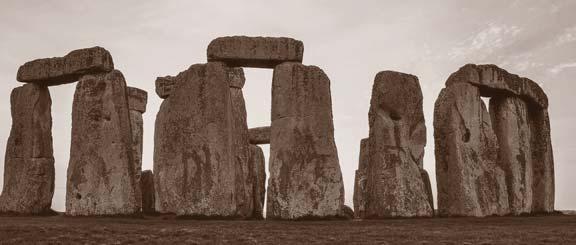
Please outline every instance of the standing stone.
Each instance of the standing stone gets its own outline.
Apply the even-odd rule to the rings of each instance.
[[[304,47],[301,41],[290,38],[280,37],[281,38],[267,37],[257,37],[234,36],[230,37],[223,37],[217,38],[210,42],[207,51],[208,62],[219,61],[224,62],[228,65],[234,67],[239,66],[261,68],[272,68],[284,62],[302,62]]]
[[[111,71],[115,68],[110,54],[106,49],[99,47],[90,48],[75,50],[63,57],[39,59],[25,63],[18,69],[17,78],[18,81],[28,83],[36,83],[47,86],[56,85],[75,82],[79,80],[82,76],[92,74]]]
[[[497,165],[498,147],[498,142],[492,128],[490,117],[486,108],[480,97],[480,92],[478,88],[467,83],[453,84],[442,90],[435,104],[434,119],[437,186],[438,186],[438,208],[440,216],[476,216],[503,215],[509,213],[508,196],[504,171]]]
[[[297,63],[283,63],[275,68],[273,78],[272,101],[272,118],[270,152],[270,175],[268,187],[267,218],[276,219],[298,219],[334,217],[343,215],[344,199],[344,191],[336,147],[333,134],[332,109],[329,79],[320,68],[313,66],[307,66]]]
[[[255,128],[250,128],[249,131],[249,135],[250,143],[253,144],[270,144],[270,138],[271,128],[269,127],[259,127]]]
[[[498,139],[499,151],[499,164],[506,174],[506,179],[510,210],[514,214],[531,213],[533,200],[532,196],[533,174],[533,167],[531,151],[531,134],[528,122],[528,108],[526,103],[522,100],[516,97],[493,97],[490,101],[490,112],[495,133]]]
[[[253,190],[253,209],[252,218],[258,219],[262,219],[264,214],[263,211],[266,192],[265,182],[266,178],[265,163],[264,154],[262,150],[259,146],[255,145],[250,145],[250,151],[251,153],[249,163],[252,175],[251,178]]]
[[[137,202],[141,203],[142,193],[140,187],[140,183],[142,168],[143,139],[143,119],[142,114],[146,112],[147,96],[147,92],[137,88],[129,87],[127,88],[128,100],[128,105],[129,109],[131,126],[132,134],[132,146],[134,165],[135,169],[134,170],[137,188],[136,192]]]
[[[70,161],[68,168],[66,203],[66,214],[73,216],[102,215],[127,215],[139,213],[141,203],[137,202],[137,189],[135,176],[134,155],[132,149],[132,136],[126,84],[121,71],[116,71],[82,77],[77,85],[74,97],[72,120],[72,137]]]
[[[141,172],[140,187],[142,194],[142,212],[146,214],[155,214],[155,207],[154,209],[155,201],[154,176],[152,170],[146,170]]]
[[[354,207],[354,211],[355,217],[360,218],[365,218],[366,198],[366,173],[370,155],[369,151],[368,142],[368,137],[361,140],[360,148],[360,152],[359,163],[358,168],[355,173],[354,195],[353,197]]]
[[[10,100],[11,104],[12,126],[7,143],[4,174],[4,185],[0,199],[0,213],[33,214],[39,214],[50,212],[51,203],[54,191],[54,163],[51,130],[52,126],[51,109],[51,98],[47,87],[34,84],[26,84],[26,85],[13,89]]]
[[[370,134],[368,139],[369,155],[368,164],[366,168],[366,205],[365,218],[408,217],[428,217],[433,215],[433,209],[427,193],[427,189],[420,172],[426,139],[421,90],[417,77],[407,74],[390,71],[385,71],[377,74],[374,83],[369,114]]]
[[[534,109],[529,111],[529,123],[531,131],[531,144],[533,167],[533,184],[532,188],[533,192],[533,200],[532,209],[533,213],[549,213],[554,212],[555,190],[554,163],[551,141],[551,133],[549,117],[547,109]]]
[[[174,213],[181,216],[212,217],[229,218],[244,214],[244,207],[239,208],[237,201],[245,198],[245,193],[238,193],[238,186],[245,180],[237,178],[243,175],[237,169],[243,169],[248,159],[249,153],[239,152],[246,148],[240,142],[248,143],[248,137],[240,135],[239,129],[243,127],[235,124],[245,119],[237,119],[238,108],[231,94],[226,66],[222,63],[212,62],[206,64],[197,64],[175,77],[175,84],[171,95],[163,101],[156,119],[154,162],[154,172],[156,196],[156,211],[163,213]]]
[[[156,87],[155,90],[156,93],[160,98],[165,99],[169,97],[173,90],[175,85],[175,77],[170,76],[166,76],[164,77],[157,77],[155,84]]]

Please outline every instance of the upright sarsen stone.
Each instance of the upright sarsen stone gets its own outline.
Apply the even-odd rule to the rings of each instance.
[[[222,37],[214,39],[208,46],[207,53],[208,61],[219,61],[224,62],[228,65],[234,67],[238,66],[262,68],[274,68],[275,66],[284,62],[302,62],[304,47],[302,42],[291,38],[279,37],[258,37],[232,36],[230,37]]]
[[[370,154],[368,144],[368,138],[361,139],[358,169],[355,172],[354,192],[353,196],[354,210],[354,216],[358,218],[365,218],[366,202],[366,182],[367,168]]]
[[[10,97],[11,104],[12,126],[6,149],[3,190],[0,196],[0,213],[33,214],[42,214],[50,211],[51,204],[54,191],[54,163],[51,130],[52,126],[51,109],[51,98],[47,87],[34,84],[27,84],[13,90]]]
[[[422,177],[422,162],[426,140],[426,131],[422,106],[422,93],[417,77],[407,74],[390,71],[383,71],[376,75],[372,91],[371,105],[369,113],[370,135],[368,139],[369,159],[366,168],[366,203],[365,218],[410,217],[428,217],[433,215],[433,207],[430,203],[427,186]]]
[[[434,117],[434,130],[436,162],[436,175],[438,190],[438,206],[439,214],[443,216],[476,216],[503,215],[509,213],[508,196],[505,172],[497,165],[498,147],[498,142],[493,130],[491,120],[486,107],[480,97],[480,92],[478,88],[467,83],[453,84],[442,90],[435,104]]]
[[[252,183],[253,203],[253,209],[252,218],[257,219],[261,219],[265,216],[263,211],[266,192],[265,182],[266,178],[265,163],[264,154],[262,150],[259,146],[255,145],[250,145],[250,154],[249,167],[251,171],[250,179]]]
[[[313,66],[307,66],[297,63],[283,63],[275,68],[273,78],[272,101],[272,118],[270,152],[270,159],[267,207],[267,218],[276,219],[290,219],[321,218],[339,216],[343,214],[344,200],[344,191],[336,147],[333,134],[332,108],[329,79],[320,68]]]
[[[140,187],[142,195],[141,202],[142,200],[142,212],[145,214],[151,214],[155,213],[155,197],[154,180],[154,176],[152,170],[146,170],[141,172]]]
[[[66,201],[66,214],[73,216],[100,215],[127,215],[139,212],[141,203],[138,203],[133,151],[132,150],[132,135],[126,85],[122,72],[116,70],[111,72],[85,76],[80,79],[75,91],[72,118],[72,139],[68,171]]]
[[[17,76],[17,81],[28,83],[36,83],[47,86],[69,83],[78,81],[84,75],[113,71],[114,67],[112,58],[110,54],[106,49],[99,47],[90,48],[75,50],[63,57],[48,58],[31,61],[26,63],[19,68]]]
[[[238,201],[247,199],[247,195],[241,190],[245,187],[243,178],[245,165],[247,170],[249,152],[243,153],[244,149],[249,150],[248,146],[244,146],[239,142],[244,142],[248,145],[248,137],[240,135],[243,127],[247,130],[247,126],[238,126],[237,122],[245,119],[236,117],[241,109],[239,103],[234,105],[228,78],[227,68],[223,63],[211,62],[207,64],[197,64],[175,77],[175,86],[170,96],[164,100],[156,118],[154,162],[154,172],[156,195],[156,211],[163,213],[174,213],[181,216],[232,218],[248,213],[244,207],[239,207]]]
[[[127,87],[128,103],[132,134],[132,146],[134,165],[134,170],[136,181],[137,191],[136,189],[137,202],[141,203],[142,193],[140,189],[140,183],[142,168],[143,139],[143,119],[142,114],[146,111],[147,97],[147,92],[143,90],[137,88],[131,87]]]
[[[554,166],[553,151],[551,141],[551,132],[549,116],[547,109],[535,110],[529,110],[529,123],[531,131],[531,146],[533,166],[534,173],[533,171],[532,196],[533,200],[532,209],[532,213],[549,213],[554,212],[555,194],[555,187]]]

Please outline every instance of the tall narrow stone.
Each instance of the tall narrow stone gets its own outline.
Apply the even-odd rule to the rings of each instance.
[[[360,218],[365,218],[366,200],[366,173],[370,155],[368,145],[368,138],[361,139],[358,169],[355,172],[354,195],[353,194],[354,211],[355,217]]]
[[[539,109],[531,107],[529,110],[529,123],[531,131],[531,144],[533,167],[533,184],[532,188],[533,192],[533,197],[532,212],[537,213],[549,213],[554,211],[555,193],[554,161],[551,140],[551,133],[549,117],[547,109]]]
[[[151,214],[155,213],[155,207],[154,209],[155,201],[154,176],[152,170],[146,170],[141,172],[140,187],[142,195],[142,212],[146,214]]]
[[[240,103],[232,103],[238,99],[238,94],[232,95],[229,83],[227,67],[223,63],[211,62],[207,64],[196,64],[176,77],[171,95],[164,100],[156,118],[154,162],[154,172],[156,195],[156,210],[162,213],[174,213],[181,216],[212,217],[229,218],[245,215],[247,209],[238,203],[242,200],[247,201],[247,195],[241,189],[245,187],[243,178],[245,165],[247,170],[249,152],[242,152],[248,149],[248,137],[240,135],[242,130],[247,130],[247,126],[236,124],[246,119],[238,117],[242,109]]]
[[[52,141],[51,97],[47,87],[34,84],[27,84],[12,90],[10,101],[11,105],[12,125],[7,144],[4,171],[4,185],[0,199],[0,213],[33,214],[39,214],[49,212],[54,191],[54,163]]]
[[[433,215],[433,210],[421,172],[424,149],[426,142],[426,131],[422,106],[422,93],[417,77],[407,74],[390,71],[385,71],[377,74],[373,85],[371,103],[369,114],[370,134],[368,140],[369,154],[370,154],[366,171],[367,176],[366,185],[366,205],[365,218],[410,217],[425,217]]]
[[[434,119],[434,130],[436,161],[436,176],[438,188],[438,204],[439,214],[443,216],[474,216],[503,215],[509,213],[508,197],[505,172],[497,165],[498,147],[498,142],[492,128],[492,124],[487,109],[480,97],[480,92],[478,88],[466,83],[453,84],[442,90],[435,104]]]
[[[289,219],[322,218],[343,215],[344,199],[344,191],[336,146],[334,140],[334,131],[332,119],[332,108],[329,79],[320,68],[313,66],[307,66],[297,63],[284,63],[275,67],[273,78],[272,101],[272,118],[270,152],[270,176],[268,184],[267,218],[278,219]]]
[[[127,88],[128,100],[128,105],[129,109],[131,126],[132,134],[132,146],[134,165],[135,169],[134,170],[136,181],[136,185],[137,189],[136,192],[137,202],[141,204],[142,193],[140,189],[140,183],[142,168],[143,139],[143,119],[142,114],[146,112],[147,96],[147,92],[137,88],[129,87]]]
[[[533,200],[532,196],[533,174],[533,167],[531,151],[531,134],[528,122],[528,108],[526,103],[522,100],[516,97],[493,97],[490,101],[490,112],[495,133],[498,139],[499,151],[499,157],[498,162],[500,166],[506,174],[506,179],[510,210],[514,214],[531,213]]]
[[[68,171],[66,201],[66,214],[74,216],[99,215],[127,215],[139,212],[141,204],[137,202],[137,190],[135,174],[134,157],[132,149],[132,136],[126,84],[121,71],[116,71],[94,75],[89,75],[82,77],[77,85],[74,97],[72,120],[72,139]]]
[[[252,218],[258,219],[262,219],[264,214],[263,211],[266,191],[265,186],[266,176],[264,155],[262,150],[259,146],[255,145],[250,145],[250,150],[251,154],[249,164],[251,170],[251,174],[250,179],[252,181],[253,205],[253,209]]]

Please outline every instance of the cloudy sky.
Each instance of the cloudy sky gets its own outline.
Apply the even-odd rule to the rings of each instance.
[[[434,101],[448,76],[466,63],[492,63],[538,82],[549,96],[556,175],[556,209],[576,209],[576,115],[575,111],[576,41],[576,0],[522,0],[510,1],[494,0],[472,1],[453,0],[433,1],[336,1],[332,0],[252,1],[204,1],[198,0],[152,1],[138,0],[112,1],[0,0],[0,79],[4,85],[0,87],[0,155],[4,155],[11,124],[9,98],[12,88],[22,85],[15,80],[17,68],[28,60],[63,55],[74,49],[96,46],[103,46],[112,53],[116,68],[123,72],[129,85],[147,90],[149,94],[148,110],[144,116],[145,124],[143,169],[152,169],[154,120],[161,102],[154,92],[154,81],[157,76],[174,75],[193,64],[206,62],[206,46],[215,37],[233,35],[264,36],[286,36],[301,40],[305,43],[304,64],[321,66],[331,79],[335,132],[346,192],[346,202],[351,206],[354,174],[357,167],[360,139],[368,135],[368,113],[372,82],[376,73],[383,70],[394,70],[419,76],[424,96],[424,107],[428,130],[428,142],[424,166],[431,174],[435,193],[435,168],[432,123]],[[65,198],[66,170],[69,158],[72,102],[75,84],[51,87],[56,177],[56,188],[52,207],[63,212]],[[270,125],[271,69],[245,69],[247,81],[244,89],[250,127]],[[0,167],[0,183],[2,183],[3,167]]]

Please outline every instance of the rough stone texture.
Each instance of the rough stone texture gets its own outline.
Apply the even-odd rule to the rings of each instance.
[[[548,108],[548,98],[544,92],[537,83],[527,78],[520,77],[517,75],[511,74],[504,70],[494,65],[478,65],[468,64],[459,69],[458,71],[452,74],[446,82],[447,87],[454,83],[465,82],[469,83],[480,88],[480,92],[482,96],[490,97],[506,95],[506,94],[521,97],[536,104],[541,108]]]
[[[531,213],[533,200],[532,196],[533,172],[533,165],[531,152],[531,136],[530,127],[528,123],[528,106],[524,101],[516,97],[495,97],[490,100],[490,112],[495,133],[498,139],[499,151],[499,164],[506,174],[506,179],[510,210],[514,214]]]
[[[426,185],[423,181],[420,170],[426,142],[426,131],[422,106],[422,93],[417,77],[407,74],[390,71],[385,71],[377,74],[374,81],[369,115],[370,135],[368,139],[369,155],[368,164],[366,168],[366,205],[365,218],[410,217],[427,217],[433,215],[433,208],[427,194]]]
[[[251,178],[253,185],[252,184],[253,190],[252,189],[253,197],[253,209],[252,218],[259,219],[263,219],[263,211],[266,192],[265,182],[266,178],[265,163],[264,154],[262,150],[259,146],[255,145],[250,145],[250,151],[251,153],[249,163],[250,169],[252,170],[252,174]]]
[[[49,212],[54,191],[54,163],[51,130],[52,126],[50,93],[46,87],[34,84],[27,84],[13,90],[10,98],[11,104],[12,126],[7,144],[4,166],[4,184],[0,200],[0,213],[37,214]]]
[[[291,38],[259,37],[234,36],[230,37],[222,37],[214,39],[209,45],[207,51],[208,61],[221,61],[233,67],[240,66],[262,68],[274,68],[275,66],[284,62],[302,62],[304,47],[302,42]]]
[[[239,67],[235,67],[233,68],[229,68],[228,71],[229,86],[235,88],[242,89],[245,83],[245,77],[243,69]]]
[[[132,87],[128,87],[127,91],[128,95],[128,99],[129,109],[137,111],[141,113],[145,113],[146,111],[147,99],[147,92],[141,89],[136,88]]]
[[[344,191],[336,147],[333,134],[332,109],[329,79],[320,68],[313,66],[307,66],[297,63],[283,63],[275,68],[273,76],[272,103],[272,117],[269,172],[270,176],[268,184],[267,218],[276,219],[290,219],[322,218],[338,216],[344,216]]]
[[[99,47],[90,48],[75,50],[63,57],[47,58],[34,60],[26,63],[19,68],[17,75],[17,80],[21,82],[32,83],[36,83],[48,86],[74,82],[78,81],[84,75],[113,71],[114,67],[112,58],[110,54],[106,49]]]
[[[232,218],[249,213],[245,203],[238,204],[239,199],[251,204],[244,190],[244,167],[247,171],[249,152],[247,132],[247,126],[237,124],[245,120],[245,111],[244,118],[238,117],[238,113],[243,107],[232,101],[238,101],[238,94],[233,95],[229,83],[226,65],[218,62],[211,62],[207,64],[197,64],[175,77],[175,85],[170,96],[164,100],[156,118],[154,166],[156,197],[156,211],[163,213],[173,213],[184,216]],[[242,130],[246,130],[244,136]]]
[[[141,196],[142,206],[142,212],[146,214],[151,214],[155,213],[155,207],[154,209],[155,201],[154,176],[152,170],[146,170],[141,172],[140,186],[142,197]]]
[[[421,177],[423,182],[425,186],[426,195],[427,195],[429,201],[430,207],[434,208],[434,201],[433,197],[432,188],[428,172],[425,170],[421,168],[420,169]]]
[[[167,76],[163,77],[157,77],[156,81],[155,82],[156,89],[155,90],[156,93],[160,98],[165,99],[169,97],[172,92],[175,85],[175,77],[171,76]]]
[[[509,213],[508,196],[504,171],[497,165],[498,147],[498,141],[492,129],[490,117],[486,108],[480,97],[480,89],[468,83],[455,83],[442,90],[435,104],[434,119],[434,129],[436,164],[436,175],[438,190],[438,211],[441,216],[474,216],[503,215]]]
[[[137,192],[138,188],[135,177],[134,155],[132,149],[132,136],[126,84],[122,73],[116,70],[111,72],[82,77],[77,85],[74,97],[72,117],[72,139],[68,169],[66,204],[66,214],[74,216],[99,215],[127,215],[139,212],[141,203],[137,202]]]
[[[250,128],[249,131],[249,136],[250,144],[270,144],[270,137],[271,129],[268,125],[268,127],[264,127]]]
[[[355,172],[354,195],[353,194],[354,211],[355,217],[360,218],[365,217],[366,199],[366,173],[370,155],[369,151],[368,142],[368,138],[361,139],[358,169]]]
[[[532,211],[535,213],[549,213],[554,211],[555,191],[554,163],[553,156],[553,152],[551,142],[550,125],[548,112],[545,108],[541,110],[529,110],[529,123],[531,130],[531,144],[533,167],[533,198]]]

